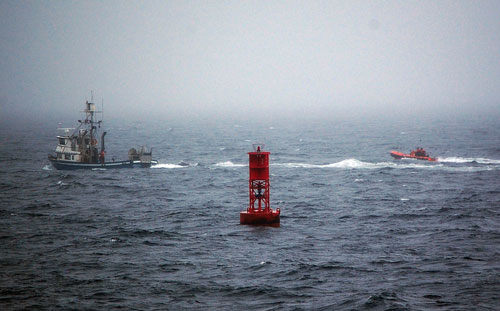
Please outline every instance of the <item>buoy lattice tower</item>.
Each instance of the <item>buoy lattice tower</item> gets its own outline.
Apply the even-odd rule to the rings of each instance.
[[[264,145],[255,143],[253,152],[248,152],[249,158],[249,205],[246,211],[242,211],[240,214],[240,224],[259,225],[275,225],[280,223],[280,210],[278,207],[274,212],[270,207],[270,194],[269,171],[269,160],[270,152],[263,151]]]

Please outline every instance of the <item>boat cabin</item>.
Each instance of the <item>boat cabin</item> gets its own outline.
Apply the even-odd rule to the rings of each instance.
[[[426,149],[420,148],[422,147],[417,147],[415,151],[414,149],[411,153],[411,155],[419,157],[428,157],[428,155],[425,150]]]
[[[75,129],[59,129],[64,131],[64,134],[56,136],[58,143],[55,151],[57,160],[61,160],[82,163],[97,163],[98,159],[97,140],[94,138],[91,139],[87,130],[82,129],[69,135],[69,131]]]

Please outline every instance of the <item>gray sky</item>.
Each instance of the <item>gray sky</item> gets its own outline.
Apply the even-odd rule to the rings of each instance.
[[[429,111],[500,112],[500,1],[134,1],[4,1],[0,2],[0,50],[1,56],[0,113],[36,114],[41,115],[61,114],[77,116],[92,89],[97,103],[104,99],[106,112],[118,116],[160,117],[206,115],[246,117],[251,114],[328,116],[338,114],[394,113],[417,114]]]

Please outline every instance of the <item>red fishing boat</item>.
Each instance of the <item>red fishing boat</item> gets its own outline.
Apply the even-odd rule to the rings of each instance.
[[[433,158],[428,155],[426,151],[422,148],[419,147],[415,149],[417,150],[412,150],[409,155],[398,151],[391,151],[390,154],[393,158],[398,159],[407,158],[411,158],[420,160],[433,161],[437,161],[437,158]]]

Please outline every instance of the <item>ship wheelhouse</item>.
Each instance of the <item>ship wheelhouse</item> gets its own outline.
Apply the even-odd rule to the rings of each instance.
[[[68,135],[68,132],[74,129],[59,129],[65,132],[65,135],[60,135],[56,136],[57,140],[58,140],[58,144],[55,151],[57,160],[69,161],[80,162],[82,157],[80,157],[81,151],[80,144],[78,144],[78,137],[72,135]]]

